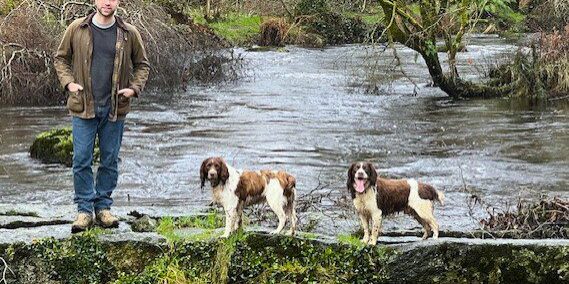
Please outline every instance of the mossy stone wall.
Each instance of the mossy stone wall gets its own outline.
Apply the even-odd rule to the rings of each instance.
[[[556,246],[511,244],[432,242],[426,245],[413,243],[391,247],[354,245],[255,233],[240,234],[227,240],[214,239],[207,241],[182,241],[166,244],[158,244],[136,241],[102,242],[95,234],[88,233],[65,240],[48,239],[29,244],[0,245],[0,256],[6,260],[14,274],[7,272],[8,283],[334,283],[541,283],[560,283],[569,282],[569,245]]]

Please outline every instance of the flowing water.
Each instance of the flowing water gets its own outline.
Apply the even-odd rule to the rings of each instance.
[[[131,204],[191,207],[209,203],[212,194],[199,186],[199,168],[203,159],[212,156],[222,156],[235,167],[249,169],[285,169],[297,177],[299,195],[303,198],[323,196],[321,202],[309,207],[309,212],[301,214],[301,221],[305,227],[309,219],[320,220],[317,231],[353,229],[357,224],[355,215],[340,209],[338,202],[350,205],[345,187],[348,167],[352,162],[366,159],[374,162],[383,176],[416,178],[434,185],[446,194],[446,205],[435,210],[443,229],[465,230],[477,227],[468,207],[468,197],[475,194],[490,204],[503,207],[517,202],[519,197],[536,199],[542,194],[569,197],[569,108],[558,103],[538,106],[503,99],[485,100],[451,100],[436,88],[428,87],[429,77],[424,63],[410,50],[398,46],[397,55],[406,73],[395,67],[391,50],[378,55],[379,51],[358,44],[320,50],[289,47],[287,52],[242,52],[248,67],[247,77],[234,84],[223,84],[211,87],[189,87],[187,92],[171,94],[148,94],[136,102],[127,120],[121,155],[119,187],[115,192],[115,205]],[[0,108],[0,203],[73,204],[71,169],[56,165],[44,165],[29,158],[28,149],[36,135],[51,128],[70,125],[70,119],[62,107],[49,108]],[[467,52],[459,55],[459,71],[465,77],[473,79],[490,64],[498,61],[517,48],[498,38],[478,36],[470,39]],[[419,226],[409,217],[395,217],[386,222],[387,229],[410,229]],[[360,91],[362,85],[379,84],[374,95]],[[367,71],[371,65],[383,70],[372,76]],[[475,218],[484,217],[484,210],[474,210]]]

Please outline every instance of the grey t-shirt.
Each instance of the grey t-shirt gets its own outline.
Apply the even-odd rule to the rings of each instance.
[[[117,31],[116,22],[109,26],[105,27],[98,24],[93,20],[92,30],[93,40],[93,48],[91,70],[91,81],[94,99],[96,106],[109,106],[110,102],[112,86],[112,78],[116,48]]]

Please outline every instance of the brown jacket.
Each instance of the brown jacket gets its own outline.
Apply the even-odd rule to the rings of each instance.
[[[54,63],[61,84],[64,89],[69,83],[74,82],[83,86],[83,90],[76,93],[68,92],[67,107],[71,115],[87,119],[95,117],[94,102],[91,83],[91,65],[93,44],[91,31],[92,19],[95,13],[89,14],[89,16],[77,19],[68,26],[56,53]],[[112,108],[109,120],[123,119],[130,110],[130,99],[117,94],[118,90],[125,88],[133,89],[137,97],[143,89],[148,76],[150,67],[140,34],[135,27],[124,22],[121,18],[116,16],[117,32],[116,52],[112,80],[111,102]]]

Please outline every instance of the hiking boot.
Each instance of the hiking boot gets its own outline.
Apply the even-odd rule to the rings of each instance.
[[[110,210],[106,209],[100,211],[96,214],[96,218],[97,224],[104,228],[118,228],[119,224],[119,222],[118,218],[117,218],[111,214]]]
[[[79,212],[81,213],[78,213],[75,220],[72,224],[72,226],[71,230],[73,234],[76,233],[84,231],[93,225],[93,217],[91,213]]]

